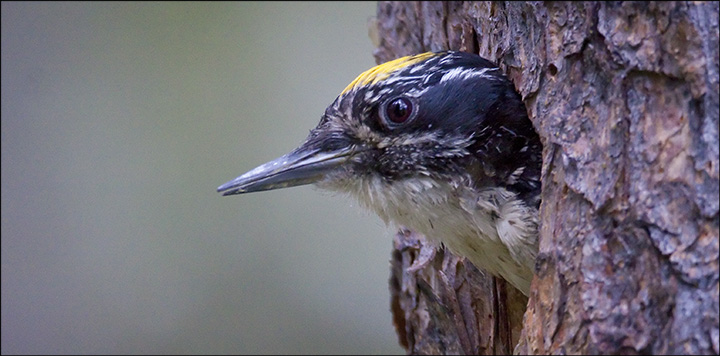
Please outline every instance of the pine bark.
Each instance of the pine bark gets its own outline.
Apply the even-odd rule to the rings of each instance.
[[[400,231],[395,239],[390,282],[392,311],[401,344],[412,354],[495,354],[499,353],[552,354],[716,354],[720,353],[719,215],[718,112],[720,87],[718,77],[718,2],[380,2],[372,33],[377,45],[375,53],[378,64],[408,54],[449,49],[476,53],[497,63],[508,75],[524,99],[530,117],[543,141],[543,184],[539,257],[529,300],[503,281],[494,278],[443,249],[430,254],[421,237],[409,231]],[[429,261],[426,267],[415,272],[409,268],[417,259]]]

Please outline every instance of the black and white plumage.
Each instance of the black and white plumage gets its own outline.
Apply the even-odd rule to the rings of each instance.
[[[217,188],[228,195],[314,183],[321,188],[347,193],[375,212],[387,223],[391,222],[420,232],[432,241],[444,243],[450,250],[469,259],[473,264],[503,278],[528,295],[537,249],[538,224],[537,217],[540,200],[540,173],[542,146],[527,115],[523,102],[511,83],[494,64],[476,55],[459,52],[440,52],[405,57],[371,68],[353,81],[326,110],[320,122],[302,145],[290,153],[255,169]]]

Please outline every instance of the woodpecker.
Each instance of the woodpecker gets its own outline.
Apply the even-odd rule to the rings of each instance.
[[[431,243],[443,245],[483,269],[506,280],[528,296],[538,245],[538,212],[540,201],[541,142],[513,85],[495,64],[477,55],[453,51],[424,53],[400,58],[374,67],[361,74],[346,87],[326,110],[319,123],[300,146],[283,156],[262,165],[220,186],[217,191],[230,195],[312,184],[324,189],[346,193],[374,212],[387,224],[391,223],[423,234]]]

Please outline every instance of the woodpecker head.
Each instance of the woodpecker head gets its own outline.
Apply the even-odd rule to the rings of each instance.
[[[341,191],[355,191],[364,189],[370,181],[374,187],[393,184],[406,179],[421,178],[453,184],[468,184],[479,188],[499,186],[513,192],[530,206],[539,204],[539,173],[541,158],[541,146],[520,97],[511,83],[494,64],[476,55],[459,52],[440,52],[404,57],[377,66],[363,73],[346,87],[325,112],[316,128],[312,130],[304,143],[286,155],[258,167],[219,187],[224,196],[314,183],[323,188]]]

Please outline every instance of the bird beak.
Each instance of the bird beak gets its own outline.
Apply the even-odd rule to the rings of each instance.
[[[283,188],[309,184],[319,181],[327,174],[347,161],[354,151],[352,147],[347,147],[332,151],[326,152],[303,145],[290,153],[262,165],[218,187],[218,192],[223,192],[224,196]]]

